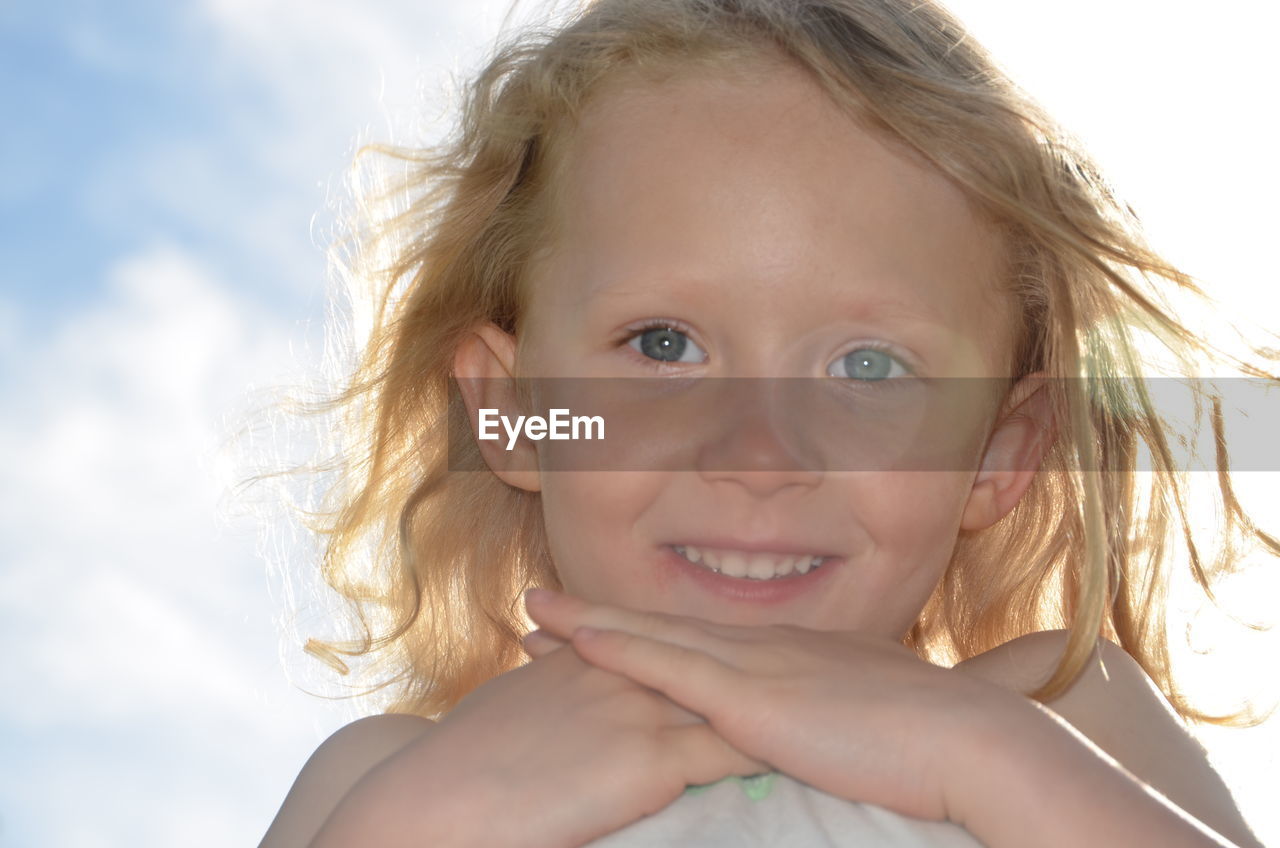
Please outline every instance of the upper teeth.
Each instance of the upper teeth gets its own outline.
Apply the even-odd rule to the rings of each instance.
[[[784,576],[794,571],[803,574],[820,565],[824,557],[816,555],[790,555],[698,548],[691,545],[676,545],[675,551],[690,562],[702,564],[717,572],[734,577],[746,577],[761,580]]]

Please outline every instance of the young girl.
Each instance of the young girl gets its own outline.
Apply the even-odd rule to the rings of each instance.
[[[1259,845],[1179,717],[1211,720],[1173,687],[1164,615],[1172,564],[1167,538],[1186,529],[1185,478],[1141,381],[1140,332],[1193,368],[1215,353],[1168,312],[1160,284],[1198,292],[1191,280],[1153,255],[1086,160],[938,5],[910,0],[600,0],[557,29],[507,46],[473,84],[456,139],[434,153],[398,153],[411,167],[412,204],[368,233],[360,259],[377,289],[371,336],[340,404],[352,426],[327,544],[325,579],[357,606],[367,639],[308,647],[345,671],[338,654],[371,656],[396,694],[385,712],[342,728],[306,764],[262,846],[783,844],[787,845],[1188,846]],[[480,439],[483,410],[535,409],[525,378],[626,387],[578,395],[609,407],[599,465],[568,471],[576,445],[535,438]],[[1248,533],[1280,551],[1241,511],[1220,460],[1224,539]],[[1202,587],[1233,567],[1232,549],[1208,563],[1188,532],[1183,538]],[[1155,472],[1139,477],[1139,447],[1149,450]]]

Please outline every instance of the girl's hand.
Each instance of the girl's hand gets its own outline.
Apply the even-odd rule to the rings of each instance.
[[[951,819],[959,774],[948,755],[951,747],[986,711],[1012,695],[987,682],[924,662],[904,646],[889,639],[852,632],[815,631],[788,625],[746,627],[716,624],[699,619],[592,604],[569,595],[546,591],[528,593],[525,606],[541,630],[528,641],[545,645],[548,638],[571,639],[574,650],[592,664],[658,690],[687,709],[702,716],[733,747],[793,777],[836,796],[878,805],[919,819]]]
[[[658,811],[680,796],[687,785],[712,782],[730,775],[752,775],[769,769],[735,750],[700,718],[659,694],[623,676],[589,665],[570,648],[544,642],[532,662],[503,674],[474,689],[419,742],[400,754],[394,778],[407,798],[419,792],[419,803],[429,805],[419,837],[440,833],[427,819],[444,815],[476,823],[478,846],[578,846]],[[473,843],[460,835],[449,844]]]

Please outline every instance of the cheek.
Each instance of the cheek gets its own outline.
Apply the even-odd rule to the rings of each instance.
[[[597,602],[615,602],[638,577],[635,564],[643,554],[637,528],[660,487],[657,474],[636,472],[552,472],[543,474],[541,499],[548,544],[559,577],[566,591]]]
[[[862,596],[859,627],[900,640],[910,629],[946,571],[958,536],[959,517],[967,488],[964,474],[947,472],[897,472],[873,475],[859,491],[859,522],[869,538],[873,551],[850,576],[857,581],[853,596]]]
[[[878,550],[895,564],[896,579],[918,579],[921,584],[935,584],[949,561],[958,536],[960,519],[968,493],[970,475],[965,472],[898,472],[876,476],[873,493],[864,500],[868,504],[866,526]]]

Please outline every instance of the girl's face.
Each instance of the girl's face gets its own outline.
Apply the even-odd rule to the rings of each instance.
[[[533,267],[518,372],[537,377],[717,377],[934,378],[1007,376],[1012,314],[992,289],[1002,265],[999,240],[972,212],[960,191],[935,171],[861,130],[799,69],[782,65],[750,78],[677,78],[661,84],[616,79],[586,112],[568,149],[555,246]],[[791,623],[817,629],[854,629],[902,638],[947,567],[960,531],[987,526],[1014,506],[1032,473],[979,473],[996,417],[994,407],[974,434],[972,465],[964,471],[805,471],[764,416],[727,417],[716,438],[692,447],[693,467],[670,471],[550,471],[503,478],[540,491],[550,548],[565,590],[590,600],[738,624]],[[790,561],[791,575],[762,581],[707,570],[707,550],[728,571],[737,562],[763,570]],[[1026,428],[1013,428],[1002,437],[1007,451],[1027,445]],[[797,561],[821,555],[820,566],[798,577]],[[509,371],[513,349],[488,344]],[[688,562],[689,546],[700,549],[702,564]]]

